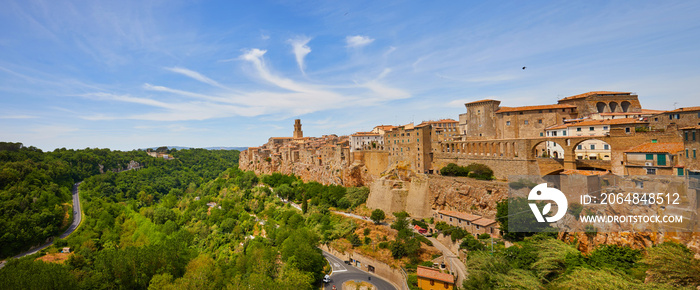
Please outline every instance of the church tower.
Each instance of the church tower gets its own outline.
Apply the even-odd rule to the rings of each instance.
[[[293,138],[296,139],[302,139],[303,137],[303,132],[301,128],[301,123],[300,119],[297,119],[295,120]]]

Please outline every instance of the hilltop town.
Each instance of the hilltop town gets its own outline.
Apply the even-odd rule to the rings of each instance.
[[[348,136],[326,135],[319,137],[304,137],[300,119],[295,120],[293,135],[289,137],[271,137],[267,143],[259,147],[251,147],[241,153],[240,168],[262,174],[277,172],[296,175],[308,181],[349,186],[368,186],[371,190],[366,206],[392,212],[404,210],[416,217],[430,217],[470,215],[491,220],[482,226],[493,232],[498,227],[494,220],[497,202],[507,197],[507,182],[510,176],[543,176],[557,174],[606,175],[666,175],[700,177],[700,165],[696,154],[700,147],[700,107],[689,107],[666,111],[643,108],[636,94],[628,92],[595,91],[562,98],[555,104],[514,107],[501,106],[501,101],[486,99],[465,103],[466,112],[453,119],[444,119],[404,125],[379,125],[368,131],[358,132]],[[439,170],[450,163],[465,166],[473,163],[484,164],[493,170],[496,181],[481,181],[439,176]]]

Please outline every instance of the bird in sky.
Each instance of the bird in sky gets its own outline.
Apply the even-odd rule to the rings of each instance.
[[[525,66],[521,68],[524,70],[527,68]]]

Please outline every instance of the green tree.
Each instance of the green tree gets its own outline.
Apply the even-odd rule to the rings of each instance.
[[[386,217],[384,211],[380,209],[376,209],[372,211],[370,218],[375,224],[380,224]]]

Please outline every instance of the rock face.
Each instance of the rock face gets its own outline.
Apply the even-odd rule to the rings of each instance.
[[[406,210],[413,218],[423,218],[432,216],[433,212],[437,210],[451,210],[479,215],[494,219],[496,212],[496,205],[498,201],[507,198],[508,189],[506,183],[497,181],[483,181],[461,177],[447,177],[443,176],[406,173],[397,169],[372,183],[367,203],[368,207],[373,209],[378,208],[388,213]]]
[[[495,218],[497,202],[508,197],[508,187],[507,183],[499,181],[485,181],[462,177],[448,177],[436,175],[430,175],[428,199],[433,209],[438,210],[452,210],[462,212],[475,214],[490,218]]]
[[[585,254],[589,253],[599,246],[608,244],[609,245],[628,246],[634,249],[643,249],[667,241],[671,241],[683,244],[696,253],[695,257],[700,259],[700,233],[668,233],[646,232],[617,232],[590,234],[579,232],[568,232],[564,233],[560,233],[558,237],[565,242],[576,243],[579,250]]]

